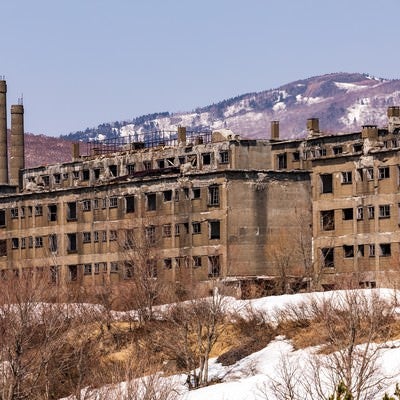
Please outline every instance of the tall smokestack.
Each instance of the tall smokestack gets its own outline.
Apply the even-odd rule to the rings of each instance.
[[[271,121],[271,139],[274,140],[279,140],[279,121],[274,120],[276,121]]]
[[[11,105],[11,147],[10,170],[10,185],[20,186],[22,184],[21,177],[21,170],[25,168],[24,155],[24,108],[22,104],[16,105]]]
[[[7,88],[6,81],[0,77],[0,184],[8,184],[8,166],[7,143],[7,111],[6,98]]]

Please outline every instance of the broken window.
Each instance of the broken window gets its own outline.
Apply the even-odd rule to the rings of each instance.
[[[358,245],[358,253],[357,255],[361,257],[364,257],[364,245],[362,244],[360,245]]]
[[[0,256],[6,256],[7,254],[7,245],[6,240],[0,240]]]
[[[148,244],[151,245],[155,244],[156,240],[156,227],[152,225],[145,228],[145,236]]]
[[[220,158],[220,162],[221,164],[225,164],[229,163],[229,152],[227,151],[221,151],[219,154]]]
[[[209,221],[209,234],[210,239],[220,239],[220,221],[218,220],[214,221]]]
[[[336,155],[341,154],[343,152],[343,148],[340,146],[337,146],[333,147],[333,154]]]
[[[88,181],[90,178],[90,170],[86,169],[82,170],[82,180],[84,181]]]
[[[354,246],[350,245],[343,245],[343,249],[344,257],[346,258],[350,258],[354,257]]]
[[[94,274],[98,274],[100,273],[100,269],[101,263],[94,263]]]
[[[94,171],[94,176],[95,180],[99,180],[100,176],[100,172],[101,172],[100,168],[96,168],[92,171]]]
[[[167,191],[163,191],[163,196],[164,202],[167,202],[172,200],[172,190],[165,190]]]
[[[69,221],[76,220],[77,216],[77,211],[76,202],[68,202],[67,205],[67,221]]]
[[[15,207],[10,209],[10,215],[12,219],[14,219],[18,218],[19,212],[19,211],[18,207]]]
[[[133,175],[135,172],[135,164],[133,163],[131,164],[127,164],[126,167],[127,172],[129,175]]]
[[[211,277],[219,277],[220,275],[220,256],[209,256],[208,259],[208,276]]]
[[[82,210],[86,212],[91,210],[91,201],[88,199],[86,199],[82,201]]]
[[[56,184],[60,184],[61,180],[61,174],[58,173],[53,175],[54,183]]]
[[[118,237],[117,232],[116,230],[110,230],[109,239],[111,241],[116,241]]]
[[[86,275],[92,275],[92,264],[84,264],[83,269],[83,274]]]
[[[171,258],[167,258],[163,260],[163,264],[165,269],[172,269],[172,260]]]
[[[25,249],[26,247],[26,238],[21,238],[21,243],[20,241],[21,245],[21,249]]]
[[[375,244],[370,244],[369,247],[369,257],[374,257],[375,255]]]
[[[147,210],[150,211],[155,211],[156,209],[156,194],[154,193],[148,193],[146,194]]]
[[[202,155],[202,159],[203,165],[210,165],[211,163],[211,153],[203,153]]]
[[[19,238],[12,238],[11,241],[11,245],[12,249],[18,249],[19,247]]]
[[[389,257],[391,254],[391,244],[389,243],[381,243],[379,246],[380,252],[380,256],[383,257]]]
[[[126,208],[126,213],[134,213],[135,209],[135,205],[134,196],[130,195],[132,196],[125,196]]]
[[[219,186],[210,186],[208,189],[208,204],[211,206],[219,205],[219,200],[220,202],[219,195]]]
[[[107,242],[107,231],[102,231],[102,242]]]
[[[146,263],[147,268],[147,272],[149,276],[149,277],[153,278],[157,278],[158,274],[156,261],[154,260],[147,260]]]
[[[70,233],[68,234],[67,235],[67,252],[71,253],[77,251],[77,234],[75,233]]]
[[[35,216],[42,216],[43,214],[43,207],[41,205],[37,205],[36,207],[35,205]]]
[[[74,180],[78,180],[79,178],[79,171],[72,171],[72,176]]]
[[[364,173],[363,169],[359,168],[361,169],[357,169],[357,173],[359,181],[362,182],[364,179]]]
[[[109,198],[109,208],[117,208],[118,206],[118,198],[115,196]]]
[[[95,210],[99,209],[99,200],[100,199],[96,198],[94,199],[93,200],[93,209]]]
[[[358,152],[362,151],[363,145],[361,144],[357,144],[359,143],[353,145],[353,150],[354,152]]]
[[[42,176],[42,181],[44,186],[49,186],[50,182],[50,177],[49,175],[46,175]]]
[[[389,167],[381,167],[378,169],[379,175],[379,179],[383,179],[391,177],[390,176],[390,171]]]
[[[375,209],[373,205],[369,205],[368,207],[367,205],[368,218],[370,219],[374,219],[374,211]]]
[[[143,169],[146,170],[150,170],[152,169],[152,165],[151,161],[146,160],[148,161],[143,161]]]
[[[357,207],[357,220],[363,220],[364,216],[364,212],[363,212],[364,210],[362,206],[358,206],[360,207]]]
[[[200,188],[193,188],[192,191],[192,197],[193,199],[197,199],[201,197],[201,192]]]
[[[94,231],[93,234],[93,240],[95,243],[99,242],[99,231]]]
[[[111,262],[110,265],[110,273],[118,273],[119,267],[118,263],[116,262]]]
[[[292,155],[292,160],[296,162],[299,161],[300,161],[300,154],[297,150],[297,152],[293,152]]]
[[[132,263],[126,262],[124,265],[124,279],[132,279],[134,275],[134,265]]]
[[[380,205],[379,208],[379,218],[390,218],[390,205],[386,204],[388,205]]]
[[[55,234],[50,234],[48,238],[49,246],[49,250],[52,252],[56,252],[58,247],[57,244],[57,235]]]
[[[179,224],[175,224],[175,236],[179,236],[180,234],[180,226]]]
[[[175,201],[179,201],[179,189],[175,189],[174,192],[174,199]]]
[[[69,265],[68,268],[69,276],[69,280],[72,281],[77,281],[78,276],[78,272],[77,265]]]
[[[43,246],[43,237],[37,236],[39,237],[35,237],[35,248],[42,248]]]
[[[322,262],[322,266],[328,268],[333,268],[334,266],[334,248],[322,248],[321,250]]]
[[[353,208],[347,208],[342,210],[343,220],[352,220],[353,218]]]
[[[321,211],[321,224],[322,230],[327,231],[333,230],[335,229],[334,210],[324,210],[326,211]]]
[[[129,250],[129,249],[133,249],[135,246],[134,234],[134,230],[132,229],[127,229],[125,232],[125,248]]]
[[[157,165],[159,169],[161,169],[165,168],[165,163],[164,159],[161,159],[157,160]]]
[[[48,206],[48,220],[51,221],[57,221],[57,205],[55,204],[53,204]]]
[[[58,267],[56,266],[51,266],[50,269],[50,283],[53,284],[57,284],[59,280],[58,276],[59,274]]]
[[[287,167],[287,154],[285,153],[281,154],[278,154],[277,157],[277,165],[278,169],[286,169]]]
[[[189,188],[185,187],[184,189],[183,187],[184,196],[185,194],[185,199],[189,199],[190,197],[189,192]]]
[[[367,179],[369,180],[373,180],[374,178],[374,169],[372,168],[367,168],[366,172],[367,174]]]
[[[350,171],[343,171],[342,174],[342,184],[351,184],[352,182],[352,172]]]
[[[82,239],[83,243],[90,243],[91,241],[91,232],[82,232]]]
[[[199,222],[192,222],[192,233],[195,234],[200,234],[201,232],[201,223]]]
[[[163,227],[163,237],[171,237],[172,231],[172,225],[170,224],[164,224]]]
[[[117,172],[117,165],[109,165],[109,168],[108,166],[111,175],[114,177],[117,177],[118,173]]]
[[[201,256],[193,256],[193,268],[198,268],[202,266],[202,260]]]
[[[6,226],[6,213],[4,209],[2,210],[0,210],[0,227],[2,227]]]
[[[321,174],[320,177],[321,189],[321,193],[332,193],[333,191],[333,183],[332,174]]]

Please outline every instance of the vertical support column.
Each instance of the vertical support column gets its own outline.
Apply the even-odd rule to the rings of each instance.
[[[7,109],[6,100],[7,86],[5,80],[0,80],[0,184],[8,184],[8,165],[7,142]]]
[[[11,105],[11,141],[10,174],[10,184],[13,185],[22,187],[22,177],[21,170],[25,168],[24,151],[24,108],[22,104],[16,105]]]

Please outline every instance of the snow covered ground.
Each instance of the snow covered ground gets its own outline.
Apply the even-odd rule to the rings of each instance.
[[[298,398],[309,399],[318,398],[305,395],[303,384],[312,378],[312,369],[309,360],[317,358],[324,359],[325,355],[314,356],[318,348],[310,348],[295,350],[290,341],[283,336],[278,336],[263,349],[244,358],[233,365],[223,366],[214,359],[210,360],[209,375],[211,381],[218,382],[209,386],[189,391],[186,384],[186,376],[182,375],[161,378],[160,382],[174,382],[174,386],[179,392],[178,400],[248,400],[277,399],[273,394],[273,385],[282,387],[286,367],[286,376],[290,374],[297,383]],[[229,308],[241,312],[251,305],[254,310],[262,311],[273,317],[277,310],[284,309],[288,304],[299,305],[312,299],[319,301],[326,299],[339,299],[346,293],[343,291],[275,296],[245,301],[229,298]],[[393,394],[396,382],[400,382],[400,340],[379,345],[377,363],[380,367],[379,374],[388,378],[378,389],[378,393],[372,397],[367,397],[368,400],[381,399],[385,392]],[[388,289],[359,290],[358,292],[372,298],[371,293],[378,294],[381,299],[393,300],[399,296],[400,292]],[[114,400],[125,398],[121,395],[127,387],[125,382],[111,388],[107,388],[107,399]],[[329,384],[323,380],[329,375],[321,366],[320,375],[327,394],[329,390]],[[94,395],[93,399],[103,399]],[[399,309],[396,314],[400,314]]]

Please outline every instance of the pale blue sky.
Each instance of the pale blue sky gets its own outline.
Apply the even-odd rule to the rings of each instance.
[[[245,0],[185,0],[2,0],[0,4],[0,75],[6,75],[8,87],[8,106],[16,102],[22,92],[24,96],[26,131],[56,136],[111,121],[129,119],[144,114],[161,111],[186,111],[244,93],[273,88],[295,80],[332,72],[363,72],[385,78],[400,78],[399,26],[400,0]]]

